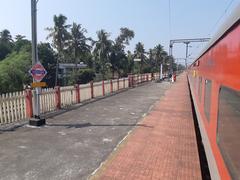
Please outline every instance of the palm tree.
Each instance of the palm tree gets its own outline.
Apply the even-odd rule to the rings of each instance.
[[[95,58],[99,63],[99,65],[100,71],[104,79],[105,77],[107,68],[111,65],[109,61],[109,57],[111,52],[113,42],[109,39],[110,34],[106,32],[106,31],[102,29],[103,30],[101,30],[97,32],[97,36],[98,40],[93,42],[94,47],[94,51],[93,51]]]
[[[26,36],[18,34],[18,35],[15,36],[15,41],[21,41],[25,39],[26,37]]]
[[[52,38],[53,46],[57,51],[58,53],[58,55],[56,69],[56,74],[55,85],[58,85],[58,73],[59,61],[60,63],[63,59],[64,55],[64,48],[66,47],[67,41],[69,38],[69,34],[67,30],[71,26],[66,24],[67,19],[68,18],[61,14],[58,16],[54,15],[53,19],[54,23],[54,27],[47,28],[45,29],[51,33],[47,36],[47,39]]]
[[[81,27],[81,24],[79,24],[73,23],[71,30],[71,33],[69,41],[69,49],[71,50],[74,60],[75,64],[77,65],[78,61],[79,63],[80,58],[84,57],[84,54],[89,53],[91,50],[91,46],[87,44],[87,41],[91,41],[91,38],[86,37],[85,34],[87,31],[86,29]]]
[[[0,32],[0,41],[6,43],[10,44],[11,43],[13,42],[12,37],[9,30],[5,29],[4,30]]]
[[[114,77],[114,72],[117,71],[118,73],[118,77],[122,73],[126,74],[128,71],[128,58],[124,50],[125,50],[126,45],[129,45],[129,41],[133,38],[134,38],[134,31],[131,30],[127,28],[120,28],[120,34],[115,40],[115,42],[113,46],[112,51],[110,58],[110,61],[112,65],[111,67],[112,73],[112,77]]]
[[[167,52],[164,50],[162,45],[158,44],[153,50],[153,57],[155,61],[155,67],[160,67],[161,63],[164,67],[166,62],[165,61],[165,60],[167,56]],[[159,69],[160,71],[160,68]]]
[[[146,53],[144,47],[144,45],[140,42],[139,41],[136,45],[134,53],[136,55],[134,56],[141,59],[140,66],[140,73],[142,73],[143,68],[143,64],[146,58],[145,53]]]
[[[81,24],[79,24],[73,23],[72,27],[71,28],[71,32],[70,36],[68,49],[74,60],[75,65],[76,67],[74,70],[74,80],[77,81],[77,64],[79,63],[80,59],[84,59],[87,55],[87,54],[91,53],[91,46],[87,44],[87,41],[91,41],[91,38],[87,38],[85,35],[86,32],[87,34],[87,30],[86,29],[81,27]]]

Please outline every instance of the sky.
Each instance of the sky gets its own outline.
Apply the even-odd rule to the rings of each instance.
[[[132,51],[134,50],[136,43],[141,42],[144,44],[146,51],[158,44],[162,44],[167,52],[170,39],[189,38],[199,38],[212,37],[214,33],[225,20],[233,10],[240,2],[240,0],[39,0],[37,7],[38,9],[38,41],[45,42],[48,33],[44,28],[53,26],[53,15],[63,14],[68,18],[67,23],[71,25],[73,21],[82,25],[88,31],[87,35],[95,39],[97,30],[104,29],[111,34],[111,39],[115,39],[119,33],[120,27],[127,27],[135,31],[135,37],[127,48]],[[13,37],[18,34],[25,35],[29,40],[31,37],[31,0],[1,0],[0,23],[0,31],[4,29],[9,29]],[[190,58],[196,57],[201,49],[204,47],[204,43],[192,43],[189,50]],[[185,58],[185,46],[181,44],[174,45],[173,54],[175,58]]]

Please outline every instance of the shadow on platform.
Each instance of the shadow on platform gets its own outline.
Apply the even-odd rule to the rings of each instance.
[[[153,126],[148,126],[144,124],[94,124],[90,123],[74,124],[66,124],[62,123],[64,124],[56,123],[52,123],[50,124],[46,124],[47,126],[58,127],[74,128],[78,128],[93,127],[106,127],[110,126],[108,127],[119,126],[133,126],[140,127],[153,128]]]

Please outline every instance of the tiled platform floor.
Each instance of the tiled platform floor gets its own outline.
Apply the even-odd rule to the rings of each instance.
[[[195,132],[188,86],[186,75],[184,74],[178,78],[176,83],[168,90],[163,98],[157,102],[152,110],[144,119],[140,124],[145,126],[138,126],[109,158],[106,162],[91,179],[95,179],[110,180],[110,179],[119,180],[128,179],[126,180],[157,179],[180,179],[185,180],[202,179]]]

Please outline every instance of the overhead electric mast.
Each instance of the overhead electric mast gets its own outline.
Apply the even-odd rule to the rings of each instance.
[[[176,43],[182,43],[186,44],[186,54],[185,65],[187,69],[187,64],[188,54],[189,44],[195,42],[207,42],[211,39],[209,38],[195,38],[193,39],[178,39],[170,40],[169,49],[169,55],[171,56],[173,55],[172,50],[173,52],[173,45]]]

